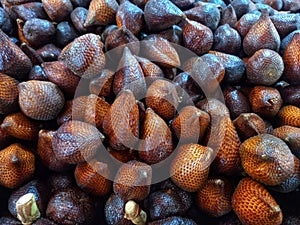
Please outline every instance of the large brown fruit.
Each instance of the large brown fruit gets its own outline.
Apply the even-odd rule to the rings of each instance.
[[[135,149],[135,144],[136,146],[138,140],[139,126],[139,112],[137,103],[135,98],[133,94],[130,90],[123,90],[120,94],[115,100],[108,111],[103,121],[103,132],[107,135],[111,147],[117,150],[124,150],[130,148]]]
[[[152,177],[152,168],[148,165],[144,163],[134,160],[132,160],[121,166],[118,171],[115,178],[113,186],[114,193],[115,193],[125,200],[125,201],[132,200],[140,201],[144,199],[148,196],[150,192],[150,188]]]
[[[169,120],[173,118],[176,112],[177,107],[179,103],[178,102],[179,100],[177,92],[175,85],[170,82],[166,80],[164,80],[158,79],[151,84],[147,91],[146,96],[146,105],[151,108],[160,116],[165,120]]]
[[[294,168],[294,157],[287,145],[280,139],[272,135],[268,134],[262,134],[250,138],[243,142],[239,150],[241,158],[242,165],[248,175],[254,179],[258,181],[267,185],[277,185],[283,182],[287,179],[293,174]]]
[[[104,53],[102,49],[103,45],[100,36],[96,35],[97,34],[88,33],[77,38],[62,49],[61,53],[58,59],[64,61],[69,69],[77,75],[84,78],[92,78],[97,76],[101,72],[104,67],[106,61]]]
[[[82,188],[85,191],[94,195],[101,196],[108,194],[111,188],[111,182],[108,178],[110,172],[107,164],[105,163],[100,162],[96,160],[90,160],[92,161],[82,163],[77,165],[74,175],[78,186]]]
[[[212,125],[206,137],[207,146],[211,147],[215,151],[216,156],[212,164],[212,168],[216,173],[221,174],[231,175],[239,173],[241,170],[241,166],[239,152],[239,148],[241,143],[238,135],[234,125],[229,116],[224,116],[212,121]]]
[[[13,77],[14,78],[19,80],[20,79],[22,80],[26,78],[32,67],[32,64],[29,58],[17,45],[13,43],[7,35],[0,29],[0,72],[8,75]]]
[[[138,154],[141,159],[150,164],[158,163],[168,157],[173,151],[174,145],[173,147],[172,134],[170,129],[163,119],[156,114],[151,108],[148,108],[145,113],[145,118],[144,123],[142,127],[141,134],[141,138],[142,140],[139,145],[139,150]]]
[[[202,146],[197,144],[185,144],[178,149],[178,153],[171,163],[170,174],[172,181],[178,186],[184,190],[191,192],[195,192],[195,191],[199,190],[206,180],[208,176],[209,171],[209,167],[212,161],[213,157],[213,151],[211,148]]]
[[[231,198],[234,190],[232,185],[230,181],[225,178],[222,178],[212,177],[207,180],[203,186],[197,193],[197,200],[196,200],[199,208],[210,215],[216,217],[220,217],[228,213],[232,210],[231,202]]]
[[[14,112],[18,109],[18,96],[19,92],[18,91],[18,87],[17,87],[19,82],[13,78],[4,74],[0,73],[0,114],[6,114]]]
[[[63,189],[56,192],[51,197],[47,207],[46,214],[47,217],[57,223],[64,225],[70,225],[74,224],[83,225],[89,225],[94,224],[94,220],[96,213],[94,202],[86,193],[77,188],[66,188],[68,189]]]
[[[282,222],[282,212],[280,207],[270,193],[266,190],[264,186],[250,178],[245,178],[240,181],[234,193],[232,199],[232,206],[234,211],[237,215],[243,224],[252,225],[280,225]]]
[[[71,120],[61,125],[53,137],[52,143],[53,145],[53,150],[57,158],[58,159],[66,163],[72,164],[76,164],[85,161],[93,156],[100,147],[102,143],[104,136],[99,132],[97,128],[87,123],[79,121],[75,121]]]
[[[15,188],[19,186],[29,179],[34,174],[35,168],[35,157],[33,153],[28,150],[23,146],[19,144],[13,144],[0,151],[0,184],[5,187],[10,188]]]
[[[65,101],[64,96],[60,89],[53,83],[46,81],[31,80],[31,81],[22,82],[18,85],[19,93],[19,104],[22,111],[25,115],[33,119],[40,120],[50,120],[56,118],[59,113],[63,107]]]

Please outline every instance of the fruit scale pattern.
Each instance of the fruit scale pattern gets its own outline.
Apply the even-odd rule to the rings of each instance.
[[[300,1],[280,0],[96,0],[0,0],[0,224],[55,225],[143,225],[200,224],[223,225],[229,224],[262,225],[299,224],[300,148]]]

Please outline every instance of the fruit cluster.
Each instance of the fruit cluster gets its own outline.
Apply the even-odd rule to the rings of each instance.
[[[300,156],[300,1],[282,0],[213,0],[209,1],[185,0],[0,0],[0,211],[0,224],[65,225],[90,225],[105,224],[112,225],[141,224],[157,225],[180,224],[235,224],[260,225],[300,224],[299,210]]]

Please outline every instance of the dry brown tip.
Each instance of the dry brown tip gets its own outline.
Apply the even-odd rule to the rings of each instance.
[[[130,220],[131,220],[132,223],[138,225],[145,225],[147,220],[147,214],[141,209],[137,203],[131,200],[129,200],[125,205],[125,213],[124,218]]]
[[[40,217],[40,212],[36,203],[36,201],[34,195],[31,193],[27,193],[19,198],[16,203],[17,214],[17,218],[20,220],[23,225],[30,225],[36,220]]]

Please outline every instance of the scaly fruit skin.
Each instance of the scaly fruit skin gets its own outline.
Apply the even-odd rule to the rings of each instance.
[[[248,175],[254,179],[264,184],[273,186],[278,185],[283,182],[291,176],[292,176],[294,169],[294,157],[287,145],[280,139],[272,135],[268,134],[262,134],[250,138],[243,142],[239,150],[241,158],[242,165]]]
[[[120,167],[116,175],[113,185],[113,189],[116,194],[126,201],[131,200],[140,201],[144,199],[148,196],[150,192],[150,188],[152,177],[152,168],[145,163],[134,160],[132,160],[124,164]]]
[[[239,152],[239,148],[241,143],[238,135],[234,125],[230,117],[225,116],[216,119],[218,120],[212,120],[213,125],[210,130],[206,138],[207,145],[213,149],[216,153],[216,156],[212,164],[212,168],[216,173],[221,174],[231,175],[239,173],[241,170],[241,162]]]
[[[111,181],[107,179],[109,176],[109,169],[107,164],[98,161],[93,159],[93,160],[79,164],[76,167],[74,174],[76,181],[77,185],[82,188],[82,189],[88,193],[98,196],[103,196],[107,194],[108,194],[111,189]]]
[[[219,177],[212,177],[207,180],[203,186],[197,193],[197,203],[199,208],[210,215],[214,217],[219,217],[224,215],[228,213],[232,210],[231,202],[231,198],[233,193],[233,186],[230,182],[230,181],[225,178]]]
[[[171,163],[170,174],[172,181],[179,187],[186,191],[193,192],[197,191],[203,185],[206,180],[208,176],[209,171],[209,167],[212,161],[213,157],[213,151],[211,148],[203,146],[196,144],[185,144],[178,149],[178,153]]]
[[[0,85],[1,89],[0,94],[0,114],[7,114],[15,112],[18,108],[18,90],[17,86],[19,82],[15,79],[9,76],[2,73],[0,73]]]
[[[133,94],[131,90],[126,89],[120,93],[111,106],[103,120],[103,130],[109,140],[110,146],[114,149],[118,150],[135,149],[138,140],[139,132],[139,111],[138,106],[136,102],[135,96]]]
[[[296,127],[300,127],[300,108],[292,105],[288,105],[281,108],[281,109],[278,114],[277,117],[278,115],[280,125],[287,125]]]
[[[28,150],[23,146],[19,144],[13,144],[0,151],[0,185],[9,188],[15,188],[19,186],[30,178],[34,174],[35,168],[35,157],[33,153]]]
[[[33,119],[38,120],[51,120],[57,117],[57,116],[63,107],[65,102],[64,96],[62,92],[58,87],[58,86],[51,82],[45,81],[32,80],[30,81],[23,82],[18,85],[19,95],[19,104],[22,111],[25,115]]]
[[[173,152],[174,148],[172,138],[172,134],[169,127],[162,118],[155,113],[151,108],[148,108],[145,113],[145,117],[141,132],[141,139],[143,139],[139,146],[139,151],[138,153],[140,158],[149,164],[153,164],[161,162],[165,159]]]
[[[104,53],[102,49],[103,45],[101,41],[101,37],[95,34],[89,33],[77,38],[62,49],[61,53],[59,56],[59,60],[64,61],[69,69],[74,73],[79,76],[85,78],[93,78],[97,76],[101,72],[104,67],[106,62]]]
[[[279,205],[277,204],[275,200],[265,188],[264,186],[259,183],[248,177],[242,179],[235,190],[232,199],[232,206],[234,211],[237,215],[242,223],[246,225],[280,225],[282,222],[282,212]]]
[[[53,150],[57,158],[63,162],[70,164],[75,164],[79,163],[84,162],[96,154],[97,150],[100,148],[102,140],[104,137],[98,130],[97,128],[87,123],[79,121],[71,120],[61,125],[60,127],[54,135],[52,140]]]

